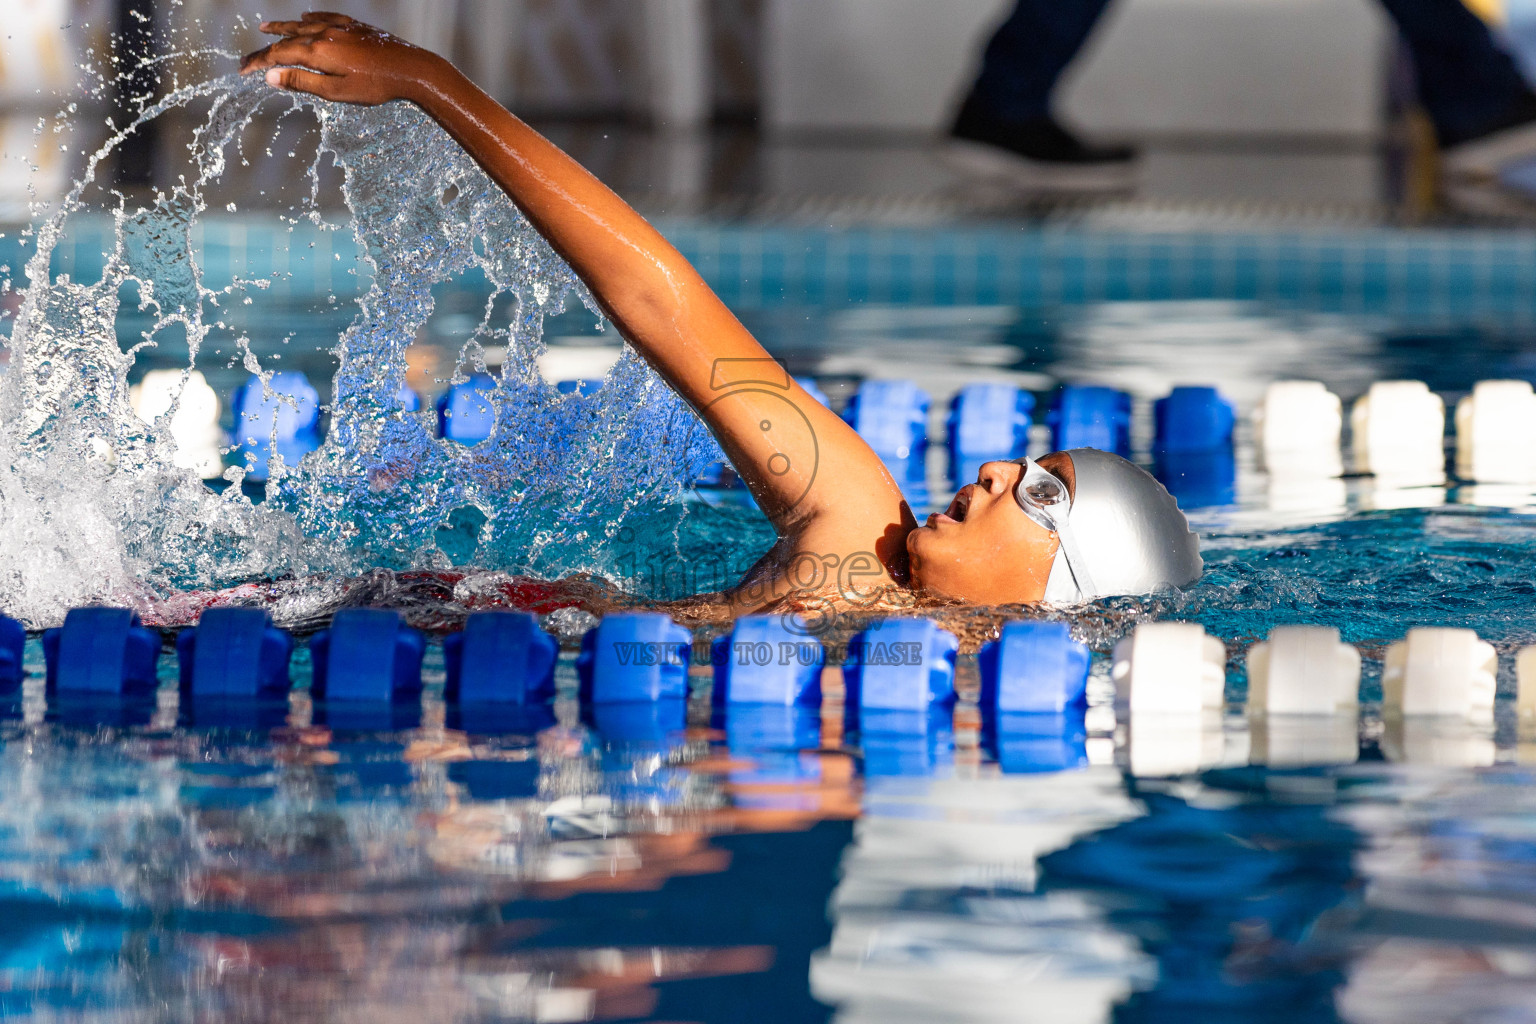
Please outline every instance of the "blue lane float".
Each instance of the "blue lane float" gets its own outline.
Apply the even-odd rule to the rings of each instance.
[[[558,655],[558,642],[540,627],[536,616],[527,612],[489,611],[469,615],[463,631],[447,636],[443,642],[446,673],[445,700],[468,703],[521,705],[542,703],[555,696],[554,670]]]
[[[1176,388],[1167,396],[1154,402],[1155,450],[1162,453],[1184,453],[1213,451],[1232,445],[1235,417],[1233,405],[1218,393],[1217,388],[1205,386],[1182,386]]]
[[[1052,432],[1052,446],[1056,451],[1076,448],[1093,448],[1122,455],[1129,455],[1132,406],[1129,394],[1111,388],[1092,386],[1069,386],[1061,389],[1045,419]]]
[[[1234,449],[1229,445],[1208,451],[1154,452],[1153,472],[1184,510],[1232,504],[1236,499],[1236,469]]]
[[[863,710],[858,715],[857,741],[863,755],[863,772],[872,782],[887,777],[897,778],[930,777],[953,763],[953,722],[949,707],[933,706],[923,710]]]
[[[423,634],[406,626],[397,612],[385,609],[345,609],[334,614],[330,629],[316,633],[310,641],[313,663],[313,695],[324,701],[387,703],[415,698],[421,691],[421,668],[425,645]]]
[[[978,658],[981,676],[980,706],[984,714],[1009,713],[1059,713],[1085,703],[1091,653],[1086,646],[1072,639],[1069,625],[1065,622],[1011,621],[1004,625],[999,639],[983,645]]]
[[[949,704],[955,699],[954,678],[959,639],[930,619],[922,618],[886,619],[855,635],[849,646],[848,657],[844,666],[845,704],[858,710],[924,711],[931,706]]]
[[[202,696],[183,700],[178,707],[178,723],[184,728],[234,733],[252,733],[266,732],[288,725],[290,709],[287,700],[254,698]]]
[[[882,461],[912,508],[927,508],[932,502],[932,495],[928,480],[925,454],[920,450],[917,454],[904,458],[885,457]]]
[[[708,488],[717,488],[740,487],[742,483],[733,466],[723,457],[712,462],[703,469],[695,481],[696,486]],[[749,494],[746,500],[753,501]]]
[[[50,692],[64,694],[130,696],[151,693],[159,686],[156,669],[160,646],[159,634],[143,627],[138,616],[130,610],[118,608],[81,608],[69,610],[62,627],[45,631],[43,641],[47,670],[46,682]]]
[[[865,380],[844,410],[844,418],[882,459],[903,460],[920,456],[927,443],[927,425],[931,398],[911,380]]]
[[[273,453],[281,455],[285,465],[291,466],[320,445],[319,422],[320,395],[302,372],[278,371],[264,384],[260,376],[252,375],[231,398],[234,425],[232,441],[243,457],[248,479],[259,482],[267,479]]]
[[[16,620],[0,615],[0,691],[13,690],[21,686],[25,679],[24,656],[26,637],[25,628]]]
[[[416,782],[412,765],[404,758],[412,738],[382,734],[419,728],[420,714],[404,716],[405,705],[343,704],[336,718],[325,722],[334,732],[328,749],[335,757],[330,794],[338,804],[369,803],[381,797],[404,792]],[[416,723],[396,728],[397,722],[403,719]]]
[[[492,736],[519,735],[531,737],[558,723],[550,704],[466,703],[450,702],[445,711],[445,725],[451,729],[479,736]]]
[[[397,400],[404,411],[409,412],[419,412],[423,407],[423,402],[420,394],[407,385],[402,385],[397,395]]]
[[[610,614],[584,636],[576,664],[582,701],[596,704],[685,699],[688,693],[687,675],[692,651],[691,633],[662,612]]]
[[[498,385],[491,375],[482,372],[473,374],[468,381],[453,385],[438,399],[436,406],[439,436],[467,445],[479,444],[489,438],[495,426],[495,409],[490,397]]]
[[[1032,395],[1010,384],[994,382],[967,385],[952,400],[947,422],[948,442],[953,458],[1010,459],[1025,455],[1035,402]]]
[[[667,697],[653,700],[594,703],[584,714],[605,743],[618,747],[656,749],[665,748],[674,736],[686,727],[686,700],[679,697]]]
[[[983,731],[984,743],[1005,774],[1038,774],[1079,769],[1088,765],[1084,719],[1084,708],[1078,707],[1061,714],[1004,712],[986,718]]]
[[[182,693],[196,697],[239,698],[265,698],[286,697],[290,687],[289,663],[293,647],[292,637],[285,631],[274,627],[266,610],[252,608],[214,608],[204,612],[195,628],[183,630],[176,642]]]
[[[949,480],[952,490],[957,490],[966,485],[977,481],[981,469],[987,462],[996,460],[989,458],[958,455],[951,450],[948,465]]]
[[[821,744],[821,725],[818,709],[798,705],[733,703],[717,711],[714,724],[725,733],[727,746],[732,757],[750,766],[733,768],[729,777],[733,783],[759,784],[792,784],[820,776],[820,761],[804,752],[816,750]],[[762,806],[764,801],[775,802],[775,794],[753,794],[754,806]],[[799,800],[801,793],[781,794],[788,803]]]
[[[715,639],[711,652],[714,669],[713,701],[717,705],[736,703],[819,707],[822,697],[820,680],[827,653],[820,641],[790,627],[783,615],[746,616],[736,621],[730,634]]]
[[[271,763],[250,763],[241,758],[222,759],[186,759],[178,766],[181,778],[177,793],[177,804],[193,813],[208,812],[240,812],[264,804],[273,798],[275,789]]]

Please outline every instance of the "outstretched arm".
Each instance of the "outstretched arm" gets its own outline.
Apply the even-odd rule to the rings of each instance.
[[[792,381],[720,300],[686,259],[647,221],[575,161],[489,97],[441,57],[339,14],[309,13],[301,21],[265,22],[261,30],[284,38],[244,60],[241,73],[264,71],[270,84],[332,100],[373,105],[403,98],[419,105],[474,157],[590,288],[609,319],[661,376],[704,417],[738,472],[782,535],[794,545],[794,536],[811,531],[819,543],[881,552],[881,562],[900,573],[905,545],[888,541],[916,525],[894,482],[879,459],[849,427]]]

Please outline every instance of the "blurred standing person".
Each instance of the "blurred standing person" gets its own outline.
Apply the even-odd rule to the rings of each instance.
[[[956,156],[980,171],[1008,173],[1024,183],[1046,186],[1118,188],[1134,182],[1134,150],[1126,147],[1097,147],[1084,142],[1058,123],[1051,112],[1051,96],[1061,75],[1081,48],[1110,0],[1020,0],[986,47],[979,76],[962,105],[951,130]],[[1380,0],[1409,45],[1420,100],[1433,123],[1451,174],[1494,176],[1499,163],[1536,150],[1536,97],[1509,54],[1497,45],[1487,25],[1460,0]]]
[[[1536,150],[1536,97],[1511,55],[1498,45],[1487,25],[1460,0],[1380,0],[1401,31],[1410,50],[1419,99],[1434,126],[1447,172],[1453,175],[1496,175],[1500,164]]]
[[[981,70],[952,127],[953,154],[963,165],[982,173],[1011,175],[1036,186],[1117,189],[1135,183],[1135,151],[1128,147],[1100,147],[1087,144],[1057,122],[1051,111],[1051,99],[1058,79],[1077,54],[1110,0],[1018,0],[1013,12],[992,37],[984,52]]]

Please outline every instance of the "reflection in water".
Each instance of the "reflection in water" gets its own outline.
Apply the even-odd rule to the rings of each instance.
[[[1210,709],[1192,714],[1144,712],[1128,713],[1124,716],[1125,738],[1121,760],[1131,774],[1141,777],[1161,777],[1191,774],[1223,763],[1226,753],[1226,738],[1220,713]]]
[[[1348,985],[1338,996],[1341,1014],[1358,1023],[1520,1020],[1529,1018],[1533,981],[1534,920],[1531,779],[1528,770],[1509,768],[1496,773],[1452,773],[1421,768],[1400,772],[1378,788],[1373,798],[1344,805],[1338,815],[1367,838],[1358,865],[1369,881],[1356,931],[1360,951],[1350,964]]]
[[[685,878],[718,876],[742,885],[777,860],[743,870],[712,836],[779,832],[790,856],[818,822],[856,814],[855,775],[846,755],[805,753],[794,779],[756,776],[698,731],[654,732],[607,741],[586,727],[530,719],[538,733],[470,733],[442,727],[443,707],[428,701],[422,726],[389,732],[338,725],[299,695],[286,724],[271,725],[271,708],[182,708],[182,720],[219,723],[175,728],[175,699],[155,723],[106,709],[107,726],[82,704],[71,723],[31,687],[0,736],[0,878],[15,926],[0,941],[0,1005],[9,1017],[103,1009],[112,1019],[195,1020],[337,1019],[570,1021],[645,1016],[666,1003],[657,983],[751,974],[780,976],[790,926],[763,929],[758,941],[731,941],[751,929],[705,928],[694,943],[667,926],[568,944],[542,941],[589,916],[564,910],[583,893],[611,901],[638,894],[650,904]],[[804,961],[826,936],[810,917],[800,964],[785,965],[803,993]],[[801,876],[787,907],[818,900],[813,878]],[[810,845],[826,846],[824,902],[839,838],[835,831]],[[734,897],[716,882],[715,907],[728,922]]]
[[[1326,715],[1276,714],[1258,717],[1251,725],[1249,759],[1251,764],[1280,769],[1354,764],[1359,757],[1359,727],[1356,714]]]
[[[1497,758],[1493,722],[1470,722],[1465,719],[1448,716],[1412,716],[1404,718],[1387,718],[1378,742],[1382,752],[1389,761],[1414,765],[1454,768],[1491,767]]]
[[[985,723],[965,701],[949,716],[854,717],[844,746],[841,708],[604,708],[584,724],[574,701],[498,715],[429,698],[408,717],[351,715],[296,694],[289,706],[179,703],[173,687],[140,707],[72,705],[46,698],[35,680],[0,713],[0,884],[8,923],[0,932],[0,1012],[35,1021],[90,1012],[110,1020],[261,1021],[273,1019],[843,1021],[1444,1021],[1516,1019],[1536,992],[1531,786],[1506,711],[1493,723],[1378,716],[1202,716],[1182,727],[1116,715],[1096,677],[1089,715],[1009,716]]]
[[[944,1020],[1099,1021],[1138,984],[1148,983],[1154,974],[1130,937],[1109,925],[1102,910],[1077,894],[1041,892],[1038,883],[1038,858],[1085,835],[1141,813],[1121,788],[1118,773],[1105,767],[1019,776],[988,771],[968,777],[926,781],[871,798],[842,862],[842,876],[832,902],[836,924],[831,946],[812,963],[811,984],[816,997],[838,1005],[837,1021]]]
[[[1531,838],[1523,769],[1475,775],[1451,766],[1495,761],[1493,727],[1428,719],[1380,722],[1371,712],[1360,725],[1355,716],[1276,716],[1203,722],[1181,746],[1222,752],[1225,763],[1254,766],[1178,772],[1154,742],[1149,772],[1138,772],[1137,727],[1118,732],[1129,776],[1101,767],[1010,776],[991,764],[956,769],[950,777],[870,787],[832,904],[837,922],[832,943],[812,964],[812,991],[836,1005],[838,1021],[1196,1021],[1351,1022],[1521,1019],[1532,995]],[[1371,759],[1357,763],[1364,733]],[[1378,747],[1402,767],[1376,761]]]
[[[1115,924],[1141,939],[1142,948],[1157,959],[1158,984],[1133,996],[1120,1010],[1117,1020],[1336,1021],[1332,995],[1341,980],[1342,953],[1337,935],[1348,914],[1341,909],[1359,886],[1352,865],[1354,834],[1329,818],[1323,800],[1298,798],[1288,786],[1271,793],[1263,777],[1238,774],[1231,778],[1209,777],[1210,791],[1191,798],[1174,789],[1136,788],[1148,814],[1099,833],[1045,859],[1042,874],[1047,890],[1085,891],[1103,902]]]

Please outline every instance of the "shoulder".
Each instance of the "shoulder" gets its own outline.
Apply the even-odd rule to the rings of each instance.
[[[768,610],[791,610],[806,603],[845,602],[857,604],[868,602],[892,591],[906,589],[905,536],[911,527],[898,523],[880,536],[861,531],[849,533],[824,524],[808,523],[803,529],[782,537],[727,595],[738,614]]]

